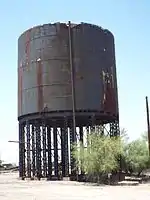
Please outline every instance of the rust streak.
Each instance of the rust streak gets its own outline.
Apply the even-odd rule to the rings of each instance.
[[[112,74],[108,72],[104,73],[106,72],[102,73],[104,74],[104,78],[103,82],[104,86],[104,97],[103,101],[104,111],[111,112],[112,114],[116,114],[116,105],[115,92],[115,88],[114,90],[113,85]]]
[[[38,110],[40,113],[43,109],[43,94],[42,79],[42,68],[41,61],[40,61],[38,62],[37,63],[37,81],[38,95]]]

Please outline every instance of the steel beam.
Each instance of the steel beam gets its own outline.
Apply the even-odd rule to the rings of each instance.
[[[19,124],[19,177],[23,179],[25,178],[25,140],[24,129],[24,125],[20,123]]]
[[[77,171],[76,166],[76,162],[74,157],[73,156],[73,145],[76,143],[77,139],[75,136],[77,135],[74,135],[73,127],[71,125],[70,130],[70,162],[71,172],[71,176],[75,178],[72,179],[76,178],[77,173],[76,169]]]
[[[69,151],[68,146],[68,129],[67,120],[65,117],[64,122],[64,126],[61,130],[61,156],[62,160],[61,158],[62,168],[62,175],[63,177],[67,177],[69,174],[69,164],[68,149]]]
[[[28,121],[26,123],[26,154],[27,168],[27,177],[30,178],[31,178],[31,154],[30,156],[31,151],[30,146],[31,148],[30,143],[30,125]]]
[[[79,134],[80,138],[79,139],[81,147],[85,146],[84,145],[83,136],[83,127],[81,125],[79,128]],[[81,167],[81,174],[82,176],[84,173],[84,172]],[[83,163],[81,163],[81,166],[82,166]]]
[[[47,174],[48,179],[51,179],[52,173],[52,159],[51,144],[51,128],[49,125],[47,128],[47,144],[48,158],[48,176]]]
[[[32,142],[32,176],[35,177],[36,173],[35,159],[36,154],[35,141],[35,128],[33,123],[32,125],[32,134],[31,138]]]
[[[43,177],[47,177],[47,162],[46,149],[46,145],[47,147],[46,142],[46,128],[44,122],[43,124],[42,131],[42,135],[43,149],[42,147],[43,153],[42,151],[43,155],[42,153],[43,159],[42,158],[43,161]]]
[[[57,127],[55,123],[53,129],[53,133],[54,147],[54,173],[55,177],[58,177],[58,145],[57,136],[58,132],[57,134]]]
[[[36,127],[36,171],[37,177],[40,181],[41,175],[41,132],[39,124],[37,122]]]
[[[62,172],[62,176],[65,177],[66,176],[65,171],[65,144],[64,146],[65,142],[65,130],[63,127],[61,130],[61,162]]]
[[[119,126],[119,122],[117,121],[113,121],[115,122],[110,123],[110,128],[109,133],[110,137],[113,137],[121,135],[120,134]]]

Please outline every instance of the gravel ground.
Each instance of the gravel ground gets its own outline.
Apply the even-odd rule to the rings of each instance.
[[[98,200],[144,200],[150,200],[150,184],[135,186],[93,186],[89,184],[78,183],[74,182],[62,181],[61,182],[55,181],[49,182],[51,181],[22,181],[18,180],[18,174],[0,174],[0,200],[93,200],[91,199]]]

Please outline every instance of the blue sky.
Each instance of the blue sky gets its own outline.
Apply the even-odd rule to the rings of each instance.
[[[17,117],[17,40],[20,34],[27,29],[36,25],[51,22],[66,22],[70,20],[73,22],[89,22],[99,25],[112,31],[115,37],[116,53],[117,71],[120,114],[120,125],[126,129],[131,139],[137,138],[140,134],[146,130],[145,96],[148,95],[150,100],[150,83],[149,79],[150,75],[150,11],[150,2],[147,0],[140,1],[140,0],[96,0],[90,1],[80,0],[72,1],[66,0],[62,1],[38,0],[13,0],[15,1],[6,0],[1,2],[0,7],[0,17],[1,21],[0,42],[1,46],[0,51],[0,69],[1,73],[0,82],[1,91],[0,106],[1,113],[0,118],[1,135],[0,144],[0,155],[5,161],[18,162],[18,149],[17,144],[11,144],[7,142],[9,139],[16,140],[18,139]]]

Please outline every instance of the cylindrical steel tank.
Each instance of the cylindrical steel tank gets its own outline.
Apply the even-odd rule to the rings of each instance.
[[[32,178],[36,177],[39,179],[46,176],[49,180],[53,179],[53,175],[59,179],[61,173],[63,177],[70,176],[71,180],[76,180],[77,175],[75,159],[73,158],[72,144],[81,142],[83,145],[88,144],[87,136],[95,131],[102,135],[106,134],[112,136],[119,136],[118,101],[116,74],[115,57],[114,38],[111,32],[95,25],[83,23],[79,24],[71,24],[69,21],[68,25],[63,23],[46,24],[32,28],[24,32],[20,37],[18,41],[18,110],[19,132],[19,176],[23,179],[27,177]],[[81,169],[81,174],[85,173]]]
[[[46,106],[49,112],[70,111],[72,110],[71,84],[71,79],[69,59],[69,48],[68,25],[61,23],[57,23],[53,24],[45,24],[41,26],[34,27],[28,30],[21,35],[18,41],[18,117],[34,113],[39,113]],[[73,65],[75,73],[75,88],[76,110],[81,112],[84,111],[101,112],[116,116],[118,115],[118,98],[117,93],[116,70],[115,61],[114,38],[111,32],[100,27],[90,24],[83,23],[77,24],[71,26],[72,38],[73,60]]]

